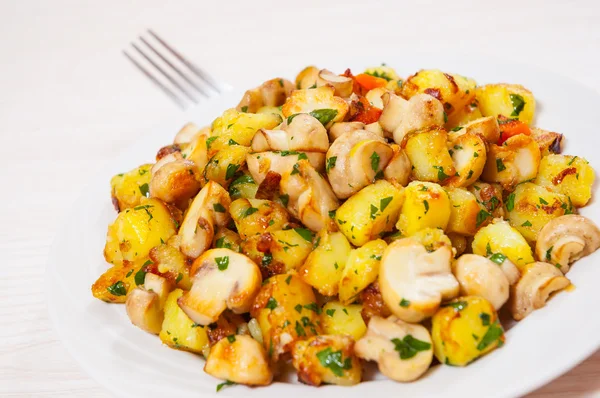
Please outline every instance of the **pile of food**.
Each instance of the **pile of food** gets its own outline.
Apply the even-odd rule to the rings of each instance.
[[[437,361],[445,365],[464,366],[503,345],[506,338],[497,314],[501,308],[518,321],[544,306],[550,295],[571,285],[566,275],[572,263],[600,247],[600,229],[576,210],[590,201],[595,172],[584,158],[561,154],[562,134],[533,127],[536,102],[531,92],[517,84],[476,85],[475,80],[437,70],[422,70],[403,81],[392,68],[383,65],[355,75],[349,70],[340,75],[313,67],[304,68],[294,83],[278,77],[246,92],[237,108],[225,110],[209,127],[184,126],[172,144],[159,149],[155,162],[116,176],[111,181],[113,202],[119,214],[108,230],[104,256],[112,266],[91,286],[94,296],[107,302],[124,303],[131,322],[171,347],[205,356],[205,372],[230,384],[268,385],[282,368],[292,363],[302,383],[352,385],[361,382],[364,361],[375,361],[383,375],[402,383],[418,379]]]

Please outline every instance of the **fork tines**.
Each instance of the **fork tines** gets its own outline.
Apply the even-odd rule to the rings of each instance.
[[[124,55],[149,79],[165,94],[179,106],[185,108],[191,102],[198,103],[197,94],[207,98],[214,94],[220,94],[222,90],[218,83],[205,72],[183,56],[163,39],[150,29],[148,33],[158,44],[154,44],[142,36],[138,36],[144,48],[132,42],[132,47],[151,68],[146,67],[125,50],[123,50]],[[152,69],[159,73],[152,74]]]

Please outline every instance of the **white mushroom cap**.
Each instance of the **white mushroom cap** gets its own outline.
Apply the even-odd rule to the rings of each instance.
[[[569,271],[571,263],[596,251],[600,246],[600,230],[592,221],[585,217],[578,215],[571,214],[561,216],[550,221],[542,228],[538,236],[535,249],[537,257],[540,261],[545,261],[560,267],[560,270],[565,274]]]
[[[137,287],[128,294],[126,302],[126,311],[129,318],[134,325],[149,333],[156,334],[160,333],[164,316],[158,294],[144,289],[140,287]]]
[[[285,173],[282,177],[280,183],[280,189],[281,193],[289,195],[289,199],[287,209],[307,227],[313,231],[317,232],[323,229],[328,229],[332,225],[333,221],[329,216],[329,211],[336,210],[339,206],[339,202],[326,179],[313,168],[307,160],[300,160],[295,168],[290,172]]]
[[[459,292],[459,285],[451,271],[450,262],[453,256],[452,249],[445,245],[432,252],[428,252],[424,246],[416,240],[411,238],[405,238],[392,242],[385,250],[380,264],[379,283],[383,299],[394,315],[407,322],[419,322],[435,313],[443,300],[448,300],[457,296]]]
[[[436,125],[440,126],[444,125],[444,109],[442,103],[432,96],[425,94],[418,94],[407,100],[390,92],[383,94],[382,98],[384,104],[383,111],[379,120],[379,123],[386,132],[392,133],[395,142],[401,144],[405,136],[408,132]]]
[[[474,254],[465,254],[458,258],[453,264],[453,272],[460,285],[461,295],[473,295],[482,297],[486,299],[493,305],[496,310],[500,309],[504,303],[508,300],[510,287],[508,279],[497,264],[482,256]]]
[[[339,122],[332,125],[329,130],[329,138],[331,142],[335,141],[338,138],[345,133],[360,130],[364,130],[366,126],[361,122],[352,121],[354,122]]]
[[[561,290],[570,285],[570,281],[565,277],[559,269],[552,265],[544,262],[536,262],[527,265],[519,281],[513,288],[511,296],[510,309],[515,320],[521,320],[535,310],[543,307],[551,294]]]
[[[316,83],[318,87],[329,85],[335,88],[335,95],[344,98],[348,98],[352,94],[353,90],[353,81],[350,77],[338,75],[328,70],[324,69],[318,72]]]
[[[423,325],[406,323],[394,316],[385,319],[374,315],[370,320],[366,334],[356,342],[354,349],[357,356],[370,361],[376,361],[382,374],[394,380],[402,382],[409,382],[417,379],[426,372],[430,365],[433,357],[432,340],[428,331]],[[395,350],[393,339],[403,340],[409,335],[414,338],[430,345],[429,349],[417,352],[413,358],[401,359],[399,352]]]
[[[359,130],[346,133],[336,139],[327,152],[327,173],[333,190],[338,198],[343,199],[347,198],[373,182],[377,174],[385,168],[393,156],[393,150],[380,136],[365,130]]]
[[[201,174],[198,167],[194,162],[183,158],[180,152],[173,152],[159,160],[151,169],[151,178],[149,186],[149,192],[151,197],[156,198],[168,203],[173,203],[185,207],[189,199],[198,193],[201,187]]]
[[[254,262],[244,255],[226,248],[210,249],[195,260],[190,270],[190,275],[193,275],[192,286],[191,290],[178,299],[179,306],[193,321],[201,325],[207,325],[216,321],[221,313],[227,308],[236,313],[244,313],[249,311],[255,297],[261,287],[262,279],[260,269]]]
[[[215,230],[215,226],[226,226],[230,216],[228,212],[216,212],[213,207],[218,203],[227,210],[231,202],[228,192],[217,183],[213,181],[209,181],[193,200],[184,218],[178,233],[181,238],[179,243],[179,247],[182,253],[191,258],[196,258],[211,246]]]
[[[329,147],[329,141],[327,131],[320,121],[308,114],[299,114],[293,117],[289,125],[287,123],[281,130],[268,130],[260,129],[254,136],[252,142],[252,150],[255,152],[262,152],[271,150],[280,151],[290,151],[320,152],[325,153]]]
[[[260,152],[246,155],[246,160],[249,172],[256,183],[260,185],[264,180],[270,171],[282,175],[288,172],[291,172],[294,166],[299,160],[299,154],[283,154],[280,152]],[[323,153],[307,152],[303,152],[306,156],[312,167],[318,171],[322,172],[325,168],[325,161],[326,155]]]
[[[212,347],[205,364],[204,371],[209,374],[217,378],[234,382],[239,384],[252,385],[267,385],[271,383],[273,374],[269,366],[265,351],[261,344],[248,335],[234,335],[235,340],[231,341],[227,338],[223,338]]]
[[[517,283],[521,275],[518,267],[507,257],[504,260],[500,266],[500,268],[503,272],[511,286]]]

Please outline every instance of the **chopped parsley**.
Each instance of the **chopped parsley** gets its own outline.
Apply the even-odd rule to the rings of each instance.
[[[510,94],[509,97],[513,107],[513,111],[510,116],[519,116],[519,115],[522,111],[523,110],[526,103],[522,96],[517,94]]]
[[[409,306],[410,305],[410,301],[403,298],[402,298],[399,304],[400,306],[405,308]]]
[[[270,297],[266,305],[266,309],[267,308],[271,310],[275,309],[278,305],[277,301],[272,297]]]
[[[484,336],[482,338],[477,347],[478,350],[481,351],[487,348],[489,345],[502,338],[503,334],[503,330],[501,326],[499,326],[497,320],[495,323],[490,325]]]
[[[488,218],[492,216],[493,215],[483,209],[479,211],[478,215],[477,213],[476,223],[476,227],[478,227]]]
[[[327,159],[326,168],[326,170],[327,174],[330,170],[331,169],[335,167],[337,159],[337,156],[334,156]]]
[[[127,290],[123,282],[121,281],[117,281],[112,285],[107,287],[108,292],[115,296],[124,296],[127,294]]]
[[[313,238],[313,234],[310,230],[302,228],[294,228],[295,233],[296,232],[303,238],[307,241],[311,243]]]
[[[514,208],[515,193],[511,193],[508,197],[507,199],[506,206],[507,211],[511,212]]]
[[[438,179],[439,181],[443,181],[451,176],[445,174],[443,166],[433,166],[434,169],[437,169],[438,173]]]
[[[139,189],[140,193],[145,197],[149,197],[149,187],[147,183],[145,183],[141,185],[140,184]]]
[[[550,261],[551,259],[551,255],[553,248],[553,246],[552,246],[546,251],[545,256],[546,261]]]
[[[520,225],[523,227],[531,227],[532,225],[532,223],[528,220],[527,220],[522,224]]]
[[[225,207],[220,203],[216,203],[212,205],[215,212],[225,213],[226,211]]]
[[[296,321],[295,325],[295,329],[298,336],[306,336],[306,333],[304,329],[301,324],[297,321]]]
[[[426,351],[431,349],[431,344],[427,342],[419,340],[415,338],[412,335],[408,334],[402,339],[395,338],[391,340],[395,347],[394,349],[398,352],[401,360],[409,359],[415,356],[418,352],[422,351]]]
[[[349,357],[342,361],[342,351],[334,351],[329,347],[317,353],[316,355],[320,362],[322,366],[331,370],[333,374],[339,377],[343,377],[343,371],[346,370],[352,369],[351,357]]]
[[[380,200],[380,210],[383,212],[385,209],[393,199],[393,197],[389,196],[391,197],[387,197]]]
[[[374,254],[369,257],[372,259],[374,259],[379,261],[383,258],[382,257],[381,255],[374,255]]]
[[[289,196],[288,194],[284,194],[279,196],[279,200],[280,200],[284,207],[287,207],[289,202]]]
[[[229,256],[225,256],[223,257],[216,257],[215,260],[219,270],[222,271],[226,270],[228,268],[229,262]]]
[[[371,167],[373,171],[377,172],[379,168],[380,162],[380,156],[375,152],[374,151],[370,157],[371,161]]]
[[[370,217],[371,219],[375,219],[376,217],[376,215],[379,210],[377,207],[372,204],[370,206]]]
[[[243,217],[247,217],[253,214],[258,211],[258,209],[253,207],[250,207],[244,211],[243,216]]]
[[[225,382],[218,384],[216,388],[216,392],[218,392],[223,388],[226,386],[236,385],[236,383],[229,380],[226,380]],[[244,113],[247,109],[247,107],[242,107],[242,110]],[[246,110],[243,109],[246,108]]]
[[[540,204],[544,205],[548,205],[548,202],[542,198],[540,196],[539,199]]]
[[[226,173],[226,179],[230,179],[234,177],[235,173],[236,173],[240,166],[236,164],[230,164],[227,166]]]
[[[236,339],[235,335],[229,335],[228,337],[227,335],[227,339],[230,343],[234,343],[236,340]]]
[[[328,309],[327,308],[326,313],[329,317],[333,317],[336,310],[334,309]]]
[[[456,302],[452,302],[445,304],[443,304],[442,307],[451,307],[457,312],[459,312],[466,308],[468,305],[469,304],[465,301],[454,301]]]
[[[506,167],[501,159],[497,158],[499,159],[496,159],[496,167],[498,172],[502,172],[502,171],[506,170]]]
[[[501,253],[494,253],[490,258],[491,261],[499,265],[502,265],[504,261],[505,261],[507,257]]]
[[[487,313],[481,313],[479,316],[482,321],[483,326],[489,326],[490,324],[490,315]]]
[[[334,109],[318,109],[310,112],[309,114],[321,122],[321,124],[325,125],[331,121],[338,115],[338,111]]]

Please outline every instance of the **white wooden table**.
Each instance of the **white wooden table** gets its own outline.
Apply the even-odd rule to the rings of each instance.
[[[48,396],[109,397],[109,393],[83,372],[58,341],[48,319],[45,298],[45,265],[47,253],[58,225],[90,175],[120,149],[142,138],[144,128],[180,112],[175,106],[132,67],[119,52],[128,42],[150,26],[207,70],[235,85],[241,74],[260,74],[261,65],[284,59],[297,61],[299,67],[324,55],[353,52],[385,61],[386,54],[424,50],[462,53],[466,56],[489,55],[541,66],[573,78],[600,91],[600,3],[596,0],[571,2],[567,7],[556,1],[507,1],[489,3],[458,0],[439,2],[423,1],[403,5],[397,0],[377,5],[372,1],[329,1],[307,0],[294,7],[281,1],[224,2],[136,0],[91,2],[59,0],[52,2],[32,1],[0,2],[0,145],[2,201],[0,208],[0,250],[3,260],[0,269],[0,396]],[[537,391],[532,396],[572,397],[600,395],[600,352],[572,371]]]

